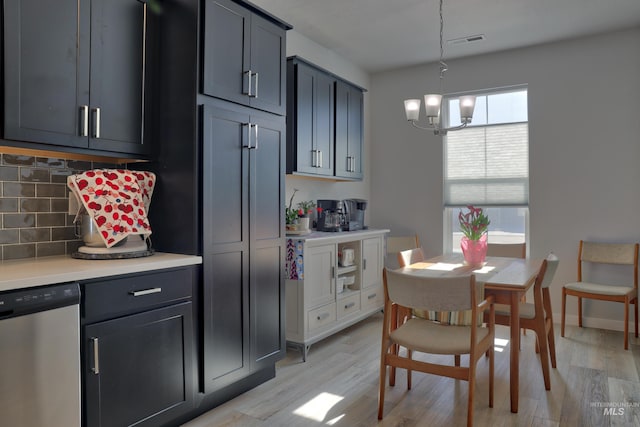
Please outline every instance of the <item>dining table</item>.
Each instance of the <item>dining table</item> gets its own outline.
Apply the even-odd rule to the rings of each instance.
[[[492,295],[496,304],[507,304],[511,306],[510,331],[510,389],[511,413],[518,413],[519,367],[520,339],[519,305],[521,298],[534,283],[543,260],[528,258],[486,257],[485,261],[479,266],[470,266],[465,263],[461,254],[452,253],[438,256],[421,262],[417,262],[396,270],[408,274],[433,277],[451,277],[474,274],[477,282],[483,283],[485,295]]]

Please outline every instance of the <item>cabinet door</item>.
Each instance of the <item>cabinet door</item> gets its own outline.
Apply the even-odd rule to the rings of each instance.
[[[89,147],[95,149],[138,154],[148,152],[143,144],[144,94],[146,13],[146,4],[137,0],[91,0],[91,59]]]
[[[252,141],[252,148],[249,152],[250,172],[250,229],[251,239],[250,258],[251,262],[250,279],[251,328],[253,369],[271,365],[285,355],[284,312],[284,269],[286,250],[284,233],[284,202],[285,122],[283,116],[273,119],[260,115],[251,116],[251,123],[257,126],[257,144]]]
[[[249,115],[204,105],[202,109],[202,146],[203,178],[202,182],[203,204],[203,238],[204,376],[206,392],[218,389],[248,375],[250,369],[249,356],[249,238],[248,157]]]
[[[89,63],[89,5],[86,1],[79,5],[77,0],[4,0],[4,138],[9,139],[75,147],[87,147],[87,136],[81,136],[80,105],[88,105]]]
[[[83,337],[85,368],[84,372],[86,425],[104,427],[138,425],[155,426],[165,424],[193,407],[193,367],[192,304],[189,302],[86,326]]]
[[[326,245],[317,247],[305,248],[304,255],[304,264],[305,308],[313,308],[323,304],[331,302],[335,300],[335,277],[336,249],[335,245]]]
[[[251,48],[252,93],[249,98],[252,107],[282,115],[286,114],[285,93],[286,66],[285,55],[285,30],[256,15],[252,15],[251,22]]]
[[[336,154],[335,175],[340,177],[356,179],[362,179],[363,125],[363,93],[361,89],[352,86],[340,81],[336,81],[336,106],[335,114],[336,138],[335,142],[336,148]]]
[[[291,83],[288,89],[294,91],[295,95],[290,116],[295,116],[295,127],[288,143],[296,147],[289,152],[296,152],[296,164],[290,172],[299,172],[309,174],[328,176],[333,176],[334,154],[334,78],[327,74],[303,63],[296,63],[295,68],[295,81]]]
[[[383,247],[382,238],[378,237],[365,239],[362,242],[362,251],[363,255],[362,266],[362,284],[363,288],[377,286],[382,284],[382,249]]]
[[[248,86],[251,82],[247,73],[250,68],[250,28],[251,12],[236,3],[229,0],[205,0],[204,5],[204,24],[202,90],[204,94],[243,104],[248,104]]]

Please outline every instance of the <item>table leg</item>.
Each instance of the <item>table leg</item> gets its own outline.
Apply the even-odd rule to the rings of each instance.
[[[519,369],[520,338],[519,315],[519,306],[520,296],[518,292],[511,292],[511,303],[510,336],[511,340],[510,359],[510,385],[511,413],[518,413]]]

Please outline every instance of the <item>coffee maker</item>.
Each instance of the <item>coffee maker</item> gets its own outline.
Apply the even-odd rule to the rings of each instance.
[[[317,231],[334,232],[343,231],[346,223],[346,217],[345,206],[342,200],[317,200],[317,206],[319,210],[317,222]]]
[[[364,215],[367,205],[367,200],[361,199],[344,199],[343,202],[346,212],[346,217],[347,229],[350,231],[359,230],[368,228],[365,224],[364,219]]]
[[[318,231],[338,232],[341,231],[354,231],[368,228],[364,223],[364,212],[367,206],[367,201],[363,199],[346,199],[344,200],[317,200],[317,205],[320,210],[318,215],[317,226]]]

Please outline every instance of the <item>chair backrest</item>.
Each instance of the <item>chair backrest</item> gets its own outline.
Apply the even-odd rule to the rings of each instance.
[[[475,275],[470,275],[455,277],[426,277],[384,269],[384,275],[385,293],[390,301],[412,309],[439,311],[460,311],[474,309],[477,303],[476,294],[483,295],[483,288],[481,284],[476,284]]]
[[[409,249],[418,248],[419,246],[419,240],[417,234],[416,235],[406,236],[391,236],[387,237],[387,254],[395,254],[401,251]]]
[[[541,284],[542,288],[548,288],[552,281],[556,271],[559,263],[559,259],[552,253],[546,257],[547,264],[546,271],[544,279]]]
[[[487,248],[487,256],[507,257],[514,258],[526,258],[526,243],[488,243]]]
[[[579,261],[614,264],[633,265],[638,263],[638,244],[629,243],[625,244],[615,243],[599,243],[583,241],[580,241]]]
[[[398,263],[400,267],[404,267],[417,262],[421,262],[425,260],[424,252],[423,252],[422,248],[416,248],[414,249],[405,250],[397,253],[397,257]]]
[[[583,262],[611,264],[626,265],[633,265],[633,282],[634,288],[638,289],[638,259],[639,243],[602,243],[590,242],[581,240],[579,245],[578,266],[578,281],[582,281],[582,266]]]

